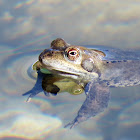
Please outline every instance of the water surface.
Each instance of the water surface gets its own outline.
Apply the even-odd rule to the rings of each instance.
[[[140,119],[140,86],[132,87],[111,89],[111,99],[109,103],[109,106],[104,112],[89,120],[80,124],[72,130],[64,129],[63,126],[74,119],[77,112],[85,99],[85,95],[84,94],[73,96],[67,93],[62,93],[57,96],[45,97],[43,92],[38,95],[28,103],[25,102],[27,97],[21,95],[33,87],[36,81],[36,73],[30,74],[29,69],[34,62],[38,59],[38,56],[42,50],[49,47],[49,43],[54,39],[58,37],[64,38],[68,43],[82,45],[94,45],[113,46],[114,48],[133,49],[135,48],[140,49],[140,33],[139,29],[140,25],[139,10],[140,3],[136,0],[131,1],[129,0],[124,1],[116,0],[96,0],[92,2],[89,0],[85,1],[81,0],[77,1],[66,2],[59,0],[55,2],[40,0],[37,1],[33,0],[20,1],[15,0],[11,2],[4,0],[0,0],[0,24],[1,34],[0,43],[0,65],[1,69],[0,74],[1,81],[0,82],[0,123],[0,138],[5,140],[10,138],[19,140],[26,139],[54,139],[65,139],[69,140],[73,135],[73,139],[80,140],[92,139],[103,140],[139,140]]]

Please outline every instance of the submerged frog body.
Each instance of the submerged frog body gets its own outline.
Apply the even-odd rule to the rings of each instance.
[[[108,105],[109,98],[110,94],[109,87],[120,87],[140,85],[140,54],[138,51],[137,53],[128,51],[123,51],[107,50],[102,50],[104,51],[93,49],[89,49],[85,47],[71,45],[67,43],[61,38],[54,40],[51,44],[51,48],[45,50],[39,55],[39,59],[41,66],[41,68],[45,68],[55,75],[60,75],[64,77],[68,77],[74,79],[78,84],[82,84],[84,88],[86,95],[86,99],[78,112],[77,116],[72,122],[64,127],[70,126],[71,128],[80,123],[96,115],[104,110]]]

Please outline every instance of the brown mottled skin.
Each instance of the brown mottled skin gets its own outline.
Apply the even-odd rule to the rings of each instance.
[[[70,126],[72,128],[79,123],[84,121],[96,115],[104,110],[108,106],[109,96],[110,94],[109,87],[117,87],[134,86],[140,84],[140,53],[136,55],[136,54],[132,55],[132,53],[123,51],[123,52],[119,51],[119,52],[112,50],[111,51],[105,50],[104,51],[93,49],[89,49],[85,47],[79,46],[74,46],[67,43],[62,39],[58,38],[51,43],[51,48],[45,50],[40,54],[39,59],[40,62],[43,67],[49,70],[54,74],[57,74],[65,77],[69,77],[76,80],[78,84],[79,83],[84,83],[84,88],[86,95],[86,99],[78,112],[77,116],[72,122],[64,127]],[[110,55],[108,55],[108,52],[111,52]],[[114,55],[117,53],[117,56]]]

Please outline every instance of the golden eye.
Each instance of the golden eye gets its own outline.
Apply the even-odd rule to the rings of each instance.
[[[71,61],[75,61],[79,56],[79,50],[75,48],[70,48],[67,52],[67,56]]]

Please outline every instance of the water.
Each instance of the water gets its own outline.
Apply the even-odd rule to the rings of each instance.
[[[31,65],[38,59],[38,56],[42,50],[48,47],[50,42],[57,37],[62,37],[69,43],[79,45],[84,44],[90,44],[113,46],[116,48],[140,48],[139,15],[139,9],[140,3],[136,0],[131,1],[127,0],[125,2],[113,0],[106,0],[84,1],[80,0],[76,2],[74,1],[68,1],[64,2],[60,0],[55,2],[39,0],[38,1],[28,0],[21,2],[15,0],[10,2],[6,0],[0,0],[0,27],[1,31],[0,46],[0,65],[1,69],[0,74],[1,81],[0,82],[0,123],[0,139],[4,140],[11,139],[21,140],[22,139],[54,139],[65,139],[69,140],[73,135],[73,139],[86,140],[84,139],[113,140],[139,140],[140,135],[139,133],[140,123],[139,119],[140,115],[139,107],[140,90],[139,86],[123,88],[111,89],[111,99],[109,103],[109,107],[102,113],[95,117],[87,121],[80,124],[72,130],[64,129],[63,126],[74,119],[85,98],[84,94],[73,96],[67,93],[62,93],[55,97],[53,96],[48,98],[42,93],[39,94],[28,103],[25,102],[27,97],[21,95],[33,87],[36,81],[36,75],[29,75],[28,70]]]

